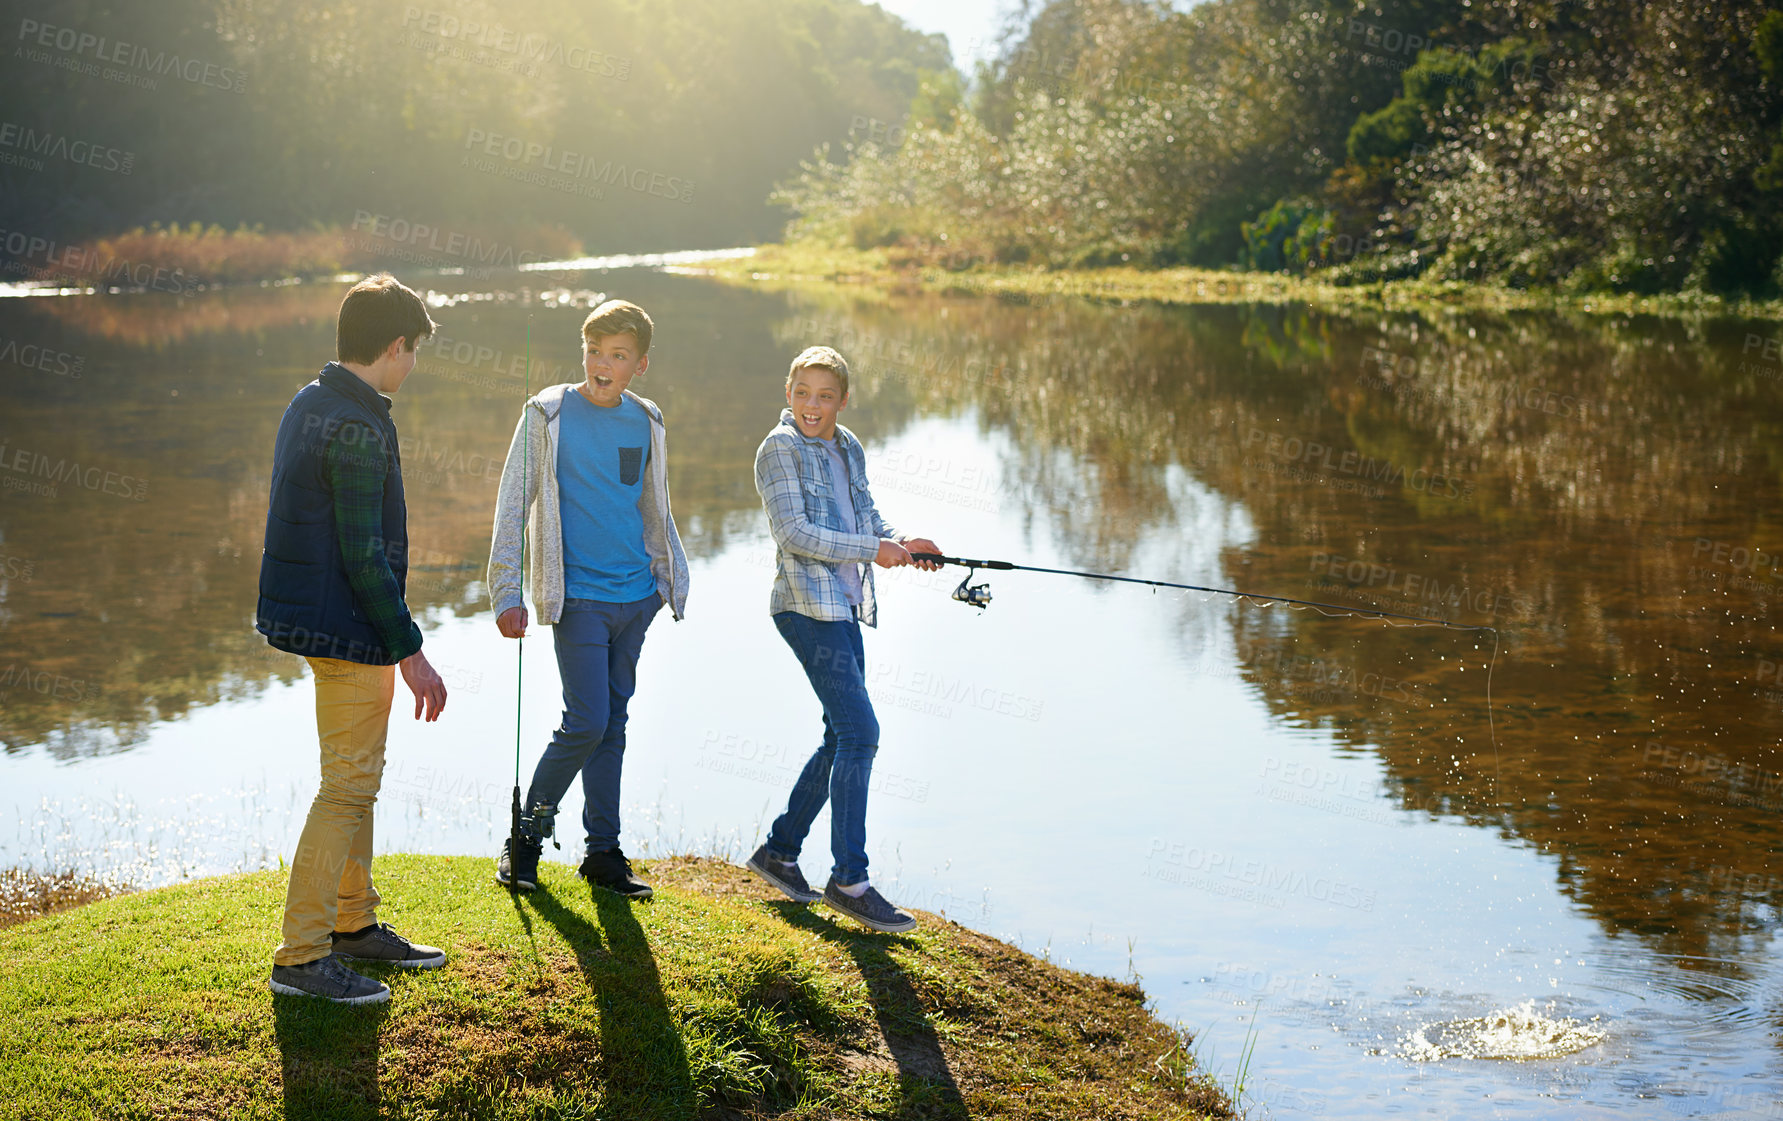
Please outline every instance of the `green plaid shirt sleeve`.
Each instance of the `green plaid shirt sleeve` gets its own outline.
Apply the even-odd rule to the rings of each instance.
[[[382,505],[387,462],[381,447],[371,432],[360,425],[347,424],[339,430],[327,448],[328,473],[333,490],[336,531],[350,585],[356,600],[396,662],[420,650],[423,638],[407,607],[383,548]]]

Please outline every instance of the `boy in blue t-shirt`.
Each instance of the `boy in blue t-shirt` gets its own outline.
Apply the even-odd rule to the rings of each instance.
[[[554,626],[554,644],[564,691],[564,715],[535,771],[523,809],[519,852],[505,842],[497,863],[497,882],[525,891],[535,888],[543,838],[553,836],[556,810],[579,771],[583,782],[586,855],[578,871],[592,883],[631,898],[649,898],[652,889],[635,875],[619,844],[619,798],[628,704],[636,688],[635,670],[646,630],[664,603],[681,619],[688,585],[687,563],[671,513],[666,479],[664,423],[657,405],[628,391],[629,383],[647,370],[653,322],[637,305],[613,299],[597,307],[583,323],[585,381],[549,387],[528,401],[510,447],[498,497],[488,581],[502,635],[522,638],[528,622],[520,568],[522,521],[530,510],[531,589],[542,622]]]

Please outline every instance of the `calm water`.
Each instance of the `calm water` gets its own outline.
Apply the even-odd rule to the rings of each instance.
[[[578,322],[605,293],[639,300],[660,326],[644,391],[668,414],[674,503],[695,567],[688,619],[656,625],[646,647],[625,788],[628,849],[746,854],[813,744],[817,707],[765,614],[772,553],[749,472],[790,355],[809,342],[833,341],[857,367],[848,422],[866,441],[882,510],[954,552],[1296,596],[1498,627],[1495,636],[1023,573],[991,574],[996,600],[983,614],[947,598],[961,572],[892,574],[867,652],[884,731],[870,824],[875,877],[892,895],[1096,973],[1140,976],[1163,1016],[1200,1031],[1203,1060],[1229,1080],[1251,1033],[1253,1117],[1783,1117],[1777,848],[1783,795],[1783,649],[1772,629],[1782,587],[1783,366],[1773,326],[1543,316],[1331,316],[1284,308],[1161,308],[725,288],[701,277],[629,270],[411,278],[430,289],[442,331],[397,399],[417,556],[409,592],[453,696],[440,724],[393,718],[379,847],[492,854],[504,830],[514,763],[515,646],[498,638],[481,589],[496,478],[518,406],[526,325],[533,325],[533,382],[576,378]],[[331,353],[339,285],[298,285],[163,299],[155,295],[0,299],[0,809],[0,865],[78,866],[148,883],[275,862],[291,848],[315,780],[310,688],[299,660],[267,650],[250,628],[273,435],[282,407]],[[559,711],[548,640],[534,639],[524,687],[524,751],[530,768]]]

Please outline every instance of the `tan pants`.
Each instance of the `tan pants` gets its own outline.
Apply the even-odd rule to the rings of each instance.
[[[371,878],[374,808],[383,770],[388,720],[394,695],[395,667],[365,665],[336,659],[308,658],[316,686],[316,711],[321,754],[320,783],[292,860],[280,944],[273,959],[276,965],[299,965],[330,955],[332,931],[353,931],[375,923],[379,897]]]

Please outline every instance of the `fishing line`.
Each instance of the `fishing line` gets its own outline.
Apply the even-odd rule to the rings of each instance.
[[[1500,764],[1491,694],[1493,676],[1499,649],[1499,630],[1494,626],[1456,623],[1443,619],[1259,593],[1118,575],[1026,565],[1006,561],[965,558],[925,552],[911,552],[911,559],[965,567],[968,571],[951,597],[983,611],[992,599],[988,583],[970,584],[979,568],[992,571],[1023,571],[1202,592],[1229,596],[1266,606],[1275,603],[1316,610],[1326,618],[1359,617],[1378,618],[1390,626],[1412,628],[1434,626],[1457,630],[1490,632],[1494,638],[1485,689],[1490,738],[1494,757],[1493,800],[1498,801]]]

